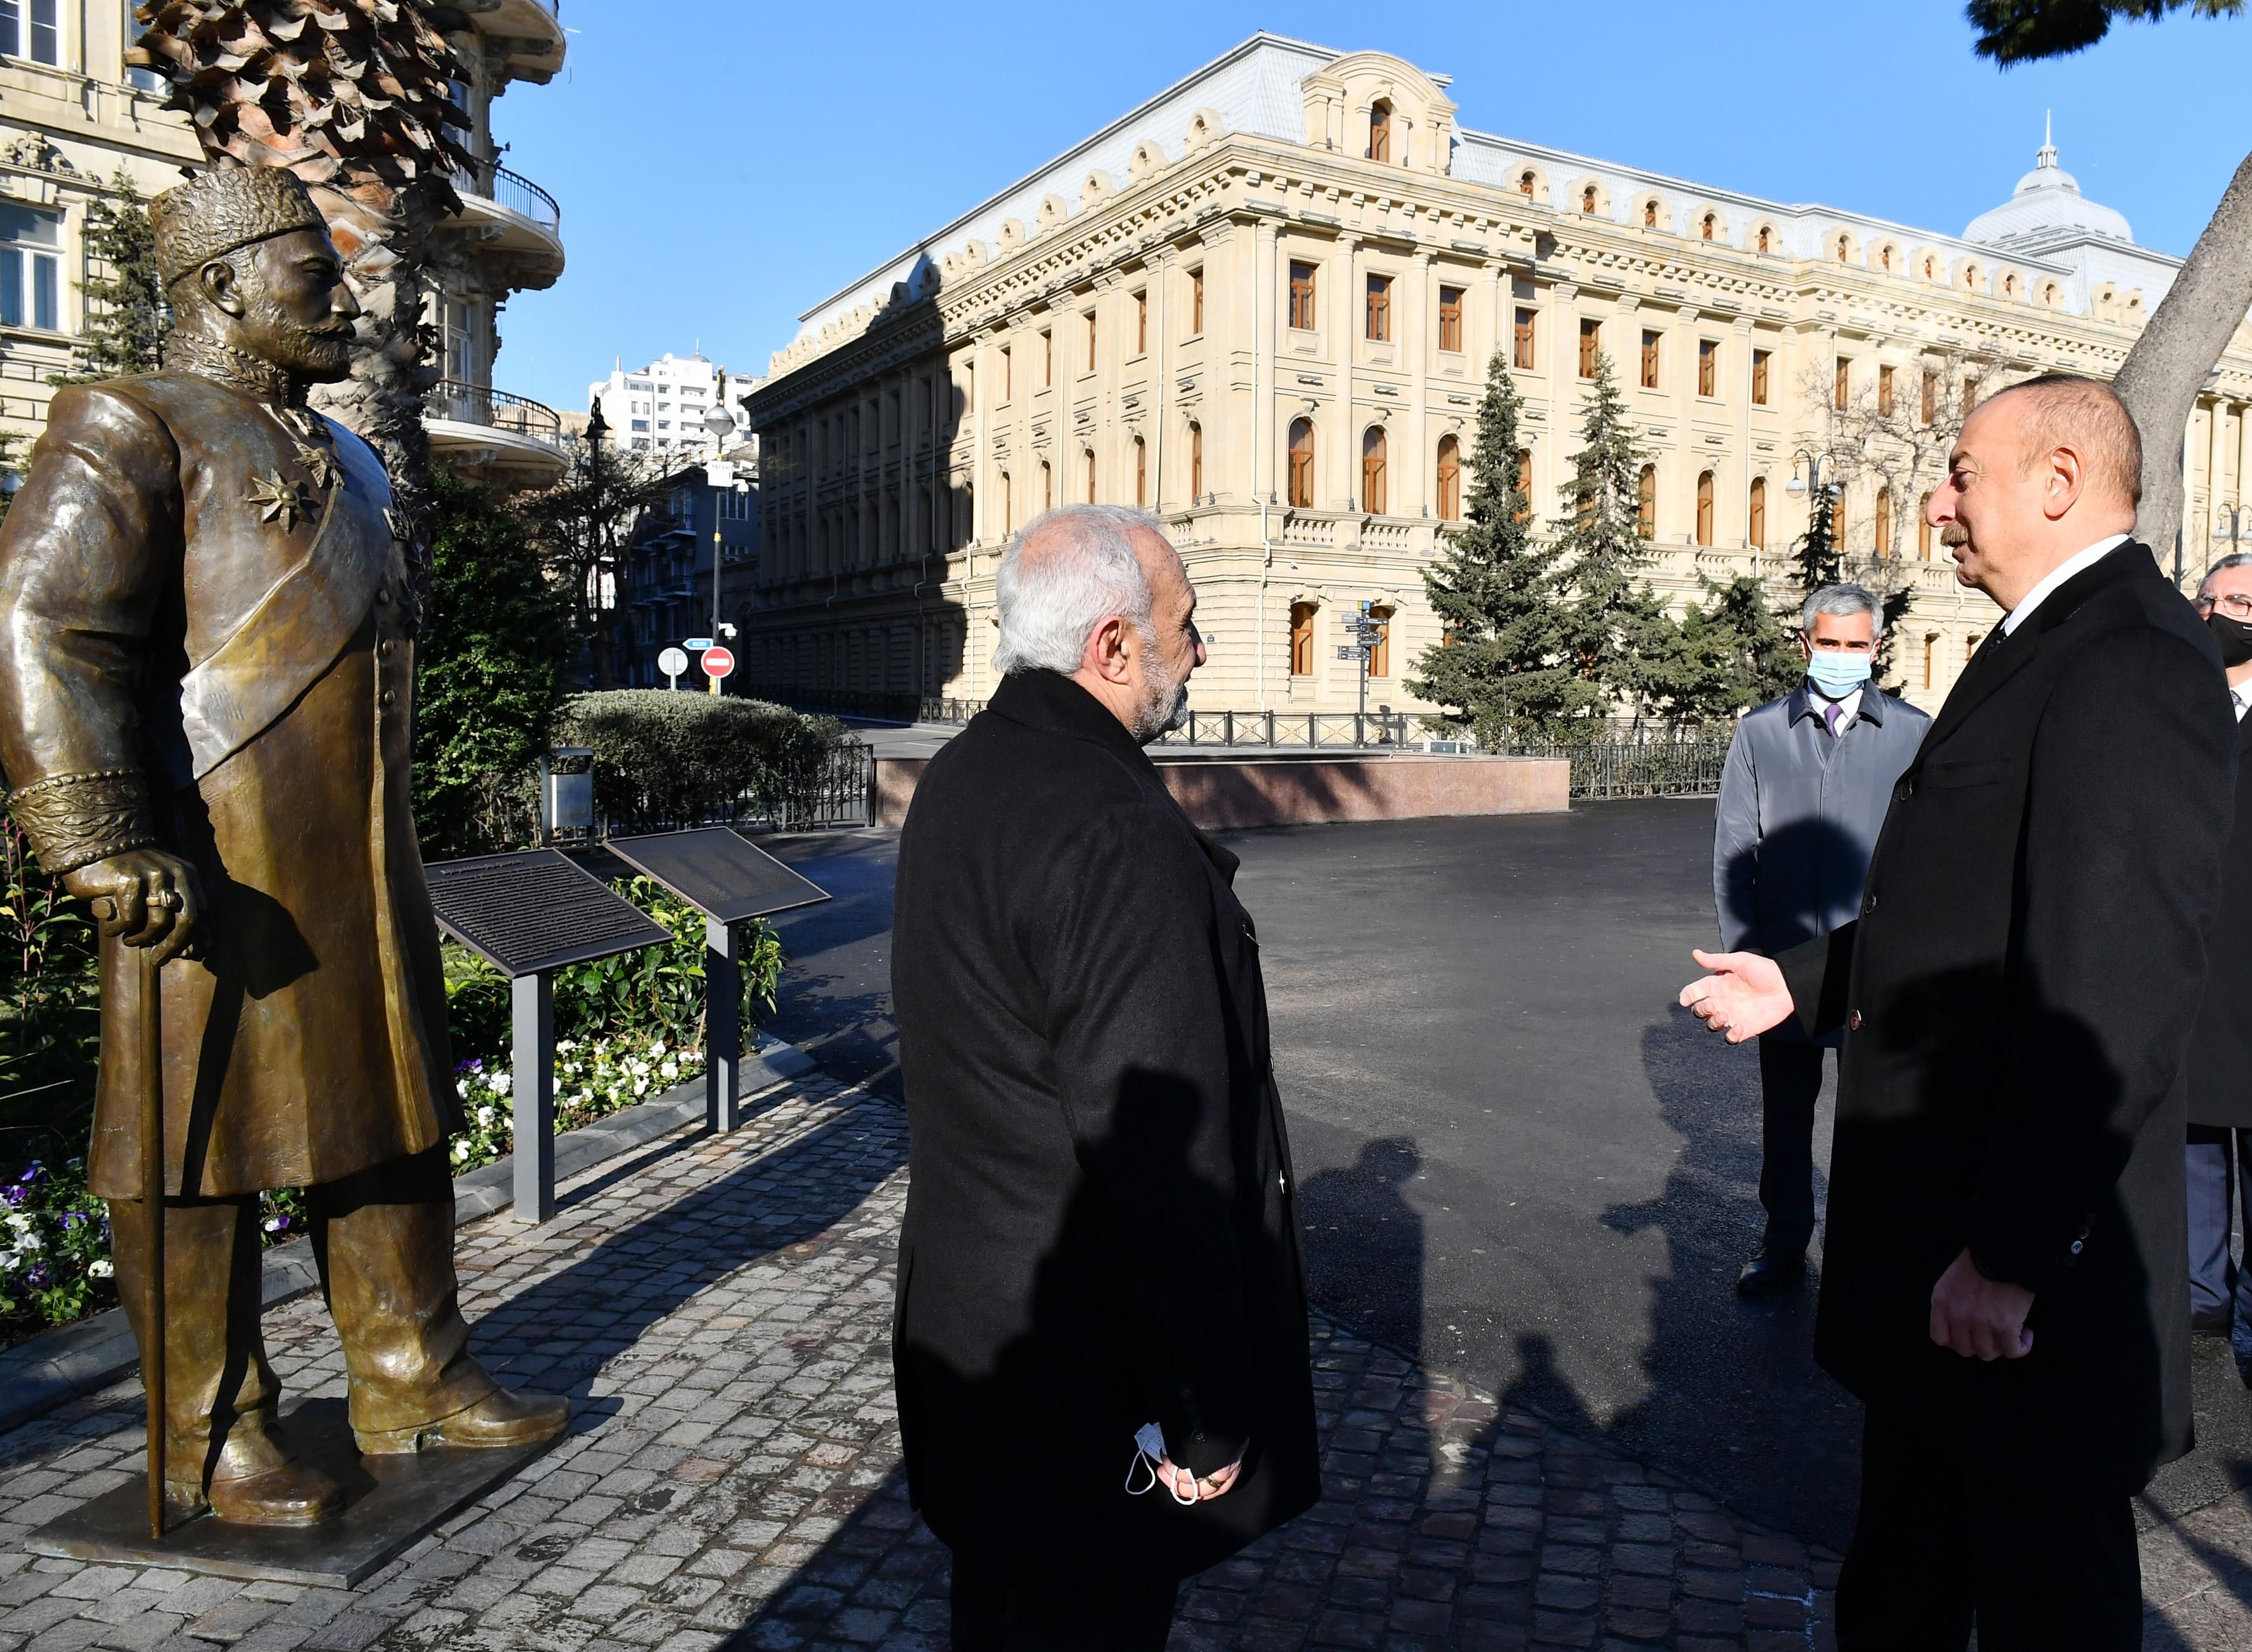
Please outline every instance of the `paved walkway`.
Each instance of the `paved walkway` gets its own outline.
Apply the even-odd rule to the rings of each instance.
[[[782,1092],[735,1137],[676,1142],[578,1183],[554,1224],[532,1233],[495,1217],[462,1235],[463,1288],[481,1351],[514,1380],[572,1391],[582,1406],[573,1433],[534,1467],[354,1593],[232,1582],[28,1558],[15,1546],[31,1526],[118,1483],[140,1460],[139,1390],[129,1381],[0,1438],[0,1652],[162,1648],[167,1651],[710,1652],[712,1649],[943,1649],[946,1558],[906,1503],[887,1370],[892,1251],[905,1192],[905,1120],[891,1100],[819,1078]],[[1379,1648],[1399,1652],[1547,1647],[1775,1649],[1825,1646],[1834,1558],[1742,1524],[1696,1490],[1322,1323],[1315,1343],[1329,1485],[1316,1511],[1187,1587],[1175,1649]],[[2231,1503],[2151,1537],[2153,1646],[2241,1649],[2252,1628],[2252,1522]],[[268,1315],[270,1350],[294,1392],[340,1393],[341,1360],[316,1298]]]

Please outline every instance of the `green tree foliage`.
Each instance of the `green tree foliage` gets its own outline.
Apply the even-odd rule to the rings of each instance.
[[[55,377],[57,384],[95,381],[154,371],[161,364],[163,344],[170,323],[156,263],[153,229],[142,198],[130,177],[120,170],[111,181],[115,202],[95,198],[87,208],[84,240],[89,259],[108,272],[77,284],[87,302],[87,325],[75,372]]]
[[[753,699],[656,690],[615,690],[573,696],[565,703],[556,721],[560,735],[593,750],[598,809],[614,826],[631,822],[637,829],[729,818],[748,800],[772,816],[804,812],[818,792],[831,752],[849,737],[843,725],[831,718],[810,718],[782,706]]]
[[[547,579],[532,526],[518,510],[486,490],[441,470],[433,476],[432,589],[419,655],[415,780],[417,816],[425,853],[433,859],[517,845],[506,825],[506,790],[524,778],[543,748],[573,642],[567,605]]]
[[[1792,548],[1792,557],[1798,571],[1797,586],[1802,596],[1843,580],[1841,554],[1835,536],[1835,508],[1838,491],[1834,483],[1818,486],[1807,530]]]
[[[2216,17],[2242,16],[2245,0],[1971,0],[1965,9],[1970,21],[1979,32],[1975,51],[2005,66],[2079,52],[2103,39],[2114,20],[2153,21],[2186,8],[2197,16]]]
[[[1423,651],[1409,686],[1419,697],[1455,709],[1448,721],[1473,726],[1489,744],[1503,740],[1513,718],[1538,725],[1558,718],[1574,699],[1574,674],[1563,658],[1556,548],[1535,538],[1529,499],[1518,483],[1519,399],[1505,357],[1497,352],[1491,364],[1472,455],[1472,484],[1463,527],[1444,535],[1436,558],[1422,571],[1428,596],[1442,625],[1445,641]]]
[[[1572,476],[1560,489],[1565,510],[1554,543],[1567,594],[1560,610],[1560,647],[1574,678],[1557,711],[1566,718],[1602,717],[1616,703],[1640,707],[1651,693],[1651,652],[1671,653],[1662,600],[1638,575],[1650,560],[1649,545],[1641,533],[1637,482],[1644,456],[1635,441],[1608,355],[1598,355]]]

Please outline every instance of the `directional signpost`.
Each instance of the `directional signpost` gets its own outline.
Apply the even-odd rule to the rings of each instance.
[[[671,941],[671,932],[552,848],[434,864],[426,869],[437,920],[450,935],[511,977],[513,1021],[514,1184],[517,1217],[528,1224],[544,1223],[554,1215],[553,1075],[555,1047],[552,975],[560,968]]]
[[[610,841],[606,846],[621,859],[657,882],[704,914],[706,932],[706,1127],[714,1133],[730,1131],[740,1124],[741,957],[735,927],[751,920],[829,900],[826,892],[726,828],[709,828]]]

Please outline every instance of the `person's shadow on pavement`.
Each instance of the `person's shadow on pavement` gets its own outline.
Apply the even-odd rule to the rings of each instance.
[[[1422,1157],[1411,1137],[1391,1136],[1367,1142],[1353,1166],[1321,1171],[1301,1183],[1299,1203],[1308,1262],[1310,1297],[1326,1314],[1364,1336],[1411,1358],[1421,1357],[1423,1325],[1424,1222],[1404,1192],[1421,1170]]]

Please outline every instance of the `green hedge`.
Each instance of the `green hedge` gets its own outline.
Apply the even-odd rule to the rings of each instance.
[[[579,695],[565,701],[556,715],[556,743],[593,749],[598,806],[614,829],[733,820],[746,800],[769,812],[817,789],[831,753],[849,737],[843,725],[832,718],[810,718],[782,706],[757,700],[655,690],[623,690]]]

